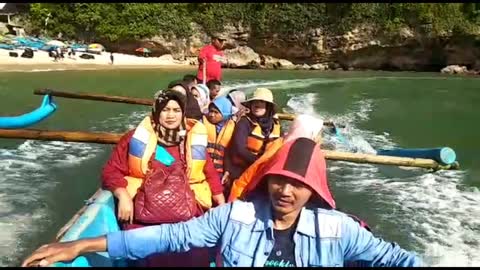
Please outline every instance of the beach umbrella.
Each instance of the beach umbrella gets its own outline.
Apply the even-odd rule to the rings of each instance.
[[[62,42],[57,40],[52,40],[48,42],[45,44],[52,46],[62,47],[66,47],[65,43]]]
[[[88,49],[103,50],[104,50],[104,46],[98,43],[93,43],[88,45]]]
[[[151,53],[151,50],[147,48],[138,48],[134,51],[138,52],[143,53]]]

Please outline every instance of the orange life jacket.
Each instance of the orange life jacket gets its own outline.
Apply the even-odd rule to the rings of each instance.
[[[212,159],[215,168],[218,173],[223,174],[224,170],[224,163],[225,149],[229,144],[232,137],[235,126],[235,122],[229,119],[222,128],[218,135],[217,133],[215,125],[209,122],[205,115],[203,118],[203,123],[207,129],[208,139],[207,151],[210,155]]]
[[[253,126],[253,128],[247,139],[247,143],[246,148],[251,152],[256,155],[262,155],[265,151],[272,143],[274,141],[281,137],[281,128],[280,123],[275,114],[274,118],[274,122],[273,129],[267,138],[262,134],[262,130],[259,124],[250,119],[248,116],[245,116]],[[244,161],[239,158],[234,156],[231,161],[235,164],[244,164]]]
[[[241,196],[245,188],[250,182],[253,177],[260,167],[274,155],[283,144],[284,141],[283,138],[279,138],[279,139],[272,142],[267,148],[264,154],[251,165],[243,172],[239,178],[233,181],[228,201],[229,202],[233,201]]]

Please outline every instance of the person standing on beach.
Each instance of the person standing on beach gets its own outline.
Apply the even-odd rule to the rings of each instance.
[[[221,81],[222,73],[221,67],[222,63],[228,63],[222,51],[224,44],[227,39],[225,35],[220,33],[212,34],[212,40],[211,44],[205,46],[201,49],[198,57],[199,65],[197,76],[197,81],[205,83],[211,80],[216,80]]]
[[[115,64],[114,63],[114,58],[113,53],[112,51],[110,55],[111,65]]]
[[[62,55],[61,48],[59,47],[56,48],[57,60],[59,59],[62,60],[61,53]]]

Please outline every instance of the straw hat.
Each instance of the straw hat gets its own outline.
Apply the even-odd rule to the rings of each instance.
[[[273,104],[275,110],[276,112],[277,106],[273,100],[273,96],[272,91],[266,88],[257,88],[254,92],[252,97],[249,99],[241,103],[244,105],[244,106],[249,108],[249,104],[251,101],[258,100],[265,101],[265,102]]]

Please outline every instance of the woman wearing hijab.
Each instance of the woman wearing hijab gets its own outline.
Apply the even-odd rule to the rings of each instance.
[[[198,120],[201,120],[203,115],[200,108],[199,103],[195,97],[192,93],[190,88],[188,84],[186,82],[182,81],[172,81],[168,86],[169,89],[176,91],[186,96],[186,101],[185,114],[186,118]]]
[[[275,116],[276,110],[276,106],[273,100],[273,94],[269,89],[263,88],[259,88],[254,91],[252,98],[242,103],[250,111],[238,121],[235,128],[231,142],[227,150],[227,158],[225,158],[225,173],[224,177],[228,183],[236,179],[251,165],[259,158],[260,158],[269,146],[276,140],[280,138],[281,134],[281,129],[279,120]]]
[[[199,104],[201,112],[205,114],[208,113],[208,107],[210,103],[209,92],[209,90],[207,86],[203,84],[199,84],[195,86],[195,87],[199,94],[197,100]]]
[[[158,208],[166,208],[153,205],[150,209],[148,203],[162,196],[164,190],[156,184],[167,180],[161,178],[174,173],[177,168],[182,172],[193,194],[190,199],[179,203],[189,205],[193,202],[198,206],[192,217],[202,215],[204,211],[212,206],[212,198],[218,204],[224,204],[223,189],[219,177],[207,152],[207,139],[205,126],[196,120],[186,119],[185,114],[185,96],[176,91],[169,90],[158,93],[152,108],[151,115],[145,117],[137,127],[124,135],[115,148],[102,173],[102,187],[113,192],[114,196],[118,199],[118,210],[117,217],[122,224],[122,229],[127,230],[158,224],[167,217]],[[196,256],[207,256],[209,252],[193,251],[185,255],[175,256],[166,255],[149,257],[137,264],[147,266],[164,266],[168,265],[185,266],[193,265]],[[178,222],[183,220],[169,220],[169,222]],[[203,263],[208,267],[208,259]],[[155,173],[164,171],[164,175]],[[141,208],[148,212],[140,212]]]
[[[227,95],[227,97],[230,101],[234,107],[234,116],[231,118],[236,122],[246,113],[247,109],[242,104],[242,102],[245,102],[246,98],[245,94],[244,92],[237,89],[232,89]]]
[[[223,178],[225,149],[229,144],[232,137],[235,126],[235,122],[231,119],[233,107],[230,102],[226,97],[217,97],[209,106],[209,113],[203,117],[203,124],[207,127],[208,141],[207,150],[212,158],[215,168],[221,177]]]
[[[70,242],[49,244],[41,247],[23,262],[22,266],[45,266],[58,261],[67,261],[89,252],[107,252],[111,258],[126,258],[139,259],[154,253],[173,252],[184,252],[193,247],[211,247],[219,244],[224,267],[341,267],[348,261],[368,261],[373,267],[409,267],[422,266],[422,261],[417,254],[404,250],[397,245],[376,237],[346,214],[335,210],[335,202],[328,188],[326,162],[318,144],[308,138],[299,138],[283,145],[268,162],[263,165],[250,183],[244,200],[238,200],[213,209],[201,217],[182,223],[161,225],[124,232],[113,232],[103,236]]]

